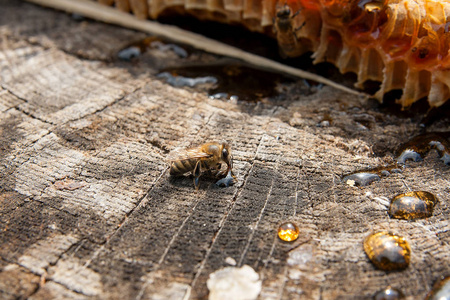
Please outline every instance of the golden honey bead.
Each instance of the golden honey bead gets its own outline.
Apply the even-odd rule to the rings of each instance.
[[[284,223],[279,227],[278,232],[278,237],[283,241],[290,242],[294,241],[298,238],[299,234],[299,228],[294,224],[290,222],[286,222],[288,223]]]
[[[368,257],[377,268],[384,270],[400,270],[405,268],[409,265],[411,252],[410,247],[405,238],[388,232],[377,232],[367,237],[364,242],[364,249]]]

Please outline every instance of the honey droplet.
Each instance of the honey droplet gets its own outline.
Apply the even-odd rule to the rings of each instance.
[[[400,291],[394,288],[388,287],[376,293],[373,298],[375,300],[397,300],[404,299],[404,294]]]
[[[430,217],[433,213],[433,209],[438,200],[434,195],[428,192],[422,191],[414,191],[395,196],[392,200],[389,209],[389,215],[393,218],[410,220]]]
[[[294,224],[290,222],[286,222],[288,223],[284,223],[279,227],[278,232],[278,237],[282,240],[287,242],[291,242],[296,240],[298,238],[299,234],[299,228]]]
[[[447,277],[446,277],[442,280],[434,285],[432,290],[427,294],[426,299],[427,300],[446,300],[450,299],[450,276],[449,276]]]
[[[367,237],[364,242],[364,249],[368,257],[377,268],[388,271],[405,269],[409,265],[411,248],[405,238],[388,232],[378,232]]]

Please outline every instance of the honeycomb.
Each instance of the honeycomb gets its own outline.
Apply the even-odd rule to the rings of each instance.
[[[130,11],[140,18],[155,18],[166,13],[188,13],[198,18],[222,22],[242,24],[251,30],[266,33],[276,38],[283,56],[292,57],[311,51],[314,63],[327,62],[333,63],[343,73],[352,72],[357,74],[356,88],[362,88],[367,80],[381,82],[380,87],[374,96],[382,102],[384,94],[392,90],[402,90],[402,97],[396,101],[405,108],[422,98],[426,97],[431,107],[438,107],[445,103],[450,97],[450,0],[97,0],[102,3],[115,6],[122,11]]]

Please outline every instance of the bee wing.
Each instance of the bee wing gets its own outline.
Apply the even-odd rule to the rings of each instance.
[[[200,147],[195,147],[197,148],[183,149],[175,149],[171,152],[168,155],[166,159],[169,163],[175,161],[185,160],[190,159],[207,158],[213,156],[210,154],[208,154],[202,151]]]

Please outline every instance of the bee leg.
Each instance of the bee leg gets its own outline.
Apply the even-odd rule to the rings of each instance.
[[[301,11],[302,9],[301,8],[295,12],[292,16],[291,18],[295,18]]]
[[[232,169],[233,165],[233,161],[232,157],[230,157],[228,162],[227,163],[226,177],[223,178],[216,182],[216,186],[217,185],[221,187],[227,187],[236,183],[237,181],[237,179],[235,175],[233,174]]]
[[[213,177],[217,176],[220,170],[220,163],[219,163],[215,165],[210,167],[203,165],[203,168],[206,169],[206,172],[209,177]]]
[[[195,166],[194,171],[193,169],[194,180],[194,184],[196,191],[199,189],[199,178],[201,174],[201,163],[202,162],[198,161]]]
[[[306,22],[307,21],[303,22],[303,24],[293,30],[294,37],[297,39],[298,39],[297,34],[297,32],[303,28],[305,26]]]
[[[225,175],[225,171],[220,170],[222,169],[222,165],[223,164],[219,163],[214,167],[213,172],[214,170],[213,174],[216,178],[217,177]]]

